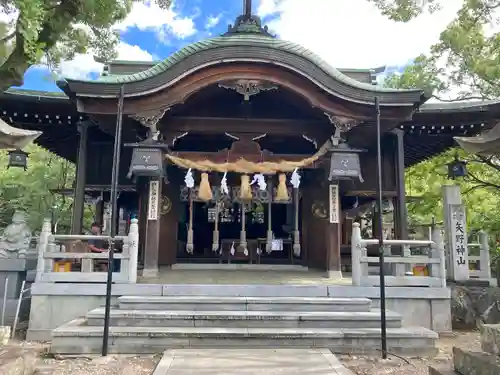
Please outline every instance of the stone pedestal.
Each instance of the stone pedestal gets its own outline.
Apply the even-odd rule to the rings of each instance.
[[[480,330],[481,334],[480,336],[481,348],[485,353],[493,354],[498,356],[500,353],[500,324],[485,324],[480,326]]]
[[[17,304],[21,289],[22,283],[24,280],[28,284],[34,281],[33,279],[34,273],[29,271],[36,269],[37,260],[30,258],[4,258],[0,260],[0,314],[1,314],[4,295],[5,290],[7,294],[5,313],[5,324],[10,325],[13,323],[15,315]],[[20,321],[25,320],[29,315],[29,301],[23,301],[20,312]],[[7,289],[6,287],[6,281],[8,279]]]
[[[487,353],[466,351],[458,348],[453,348],[453,362],[455,371],[463,375],[481,374],[496,375],[500,375],[500,362],[498,356]]]
[[[481,375],[500,375],[500,358],[498,355],[485,352],[477,352],[469,351],[454,347],[453,350],[453,369],[450,370],[449,365],[442,368],[429,366],[429,375]]]

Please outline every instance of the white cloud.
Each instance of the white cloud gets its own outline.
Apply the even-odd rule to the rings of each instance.
[[[103,68],[103,64],[94,61],[92,53],[87,54],[78,54],[73,60],[61,62],[60,67],[62,76],[77,79],[88,79],[92,73],[102,73]],[[153,57],[150,53],[142,49],[136,45],[132,45],[122,42],[118,46],[118,60],[141,61],[152,61]]]
[[[277,10],[277,4],[276,0],[260,0],[257,11],[257,14],[261,17],[265,17],[270,15],[276,12]]]
[[[142,49],[139,45],[132,45],[122,42],[118,46],[118,60],[141,61],[153,61],[153,55],[147,51]]]
[[[205,24],[205,28],[208,29],[210,29],[218,25],[221,19],[222,14],[220,14],[216,16],[211,16],[207,18],[207,20]]]
[[[443,9],[432,14],[425,14],[407,23],[396,23],[381,15],[378,9],[366,0],[287,0],[260,0],[258,14],[262,17],[271,17],[268,26],[283,39],[292,41],[300,44],[316,53],[332,65],[341,68],[374,68],[385,64],[396,65],[403,64],[420,54],[428,51],[430,46],[438,40],[440,33],[455,16],[461,5],[461,1],[447,2]]]
[[[188,37],[196,33],[196,28],[192,17],[185,17],[175,12],[174,6],[167,10],[159,8],[157,4],[149,0],[142,2],[134,2],[132,10],[123,22],[119,23],[116,27],[119,31],[124,31],[131,27],[136,27],[141,30],[156,30],[161,40],[167,39],[168,35],[181,39]]]

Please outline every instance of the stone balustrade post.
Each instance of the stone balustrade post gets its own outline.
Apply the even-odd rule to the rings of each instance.
[[[361,261],[363,245],[362,246],[360,224],[356,222],[353,225],[351,239],[351,253],[352,281],[352,285],[357,286],[361,286],[362,270],[362,266]]]
[[[411,264],[403,263],[398,263],[396,264],[395,265],[395,276],[406,276],[408,272],[412,271],[412,266]],[[407,243],[406,245],[402,245],[402,250],[403,248],[402,254],[402,258],[410,257],[411,255],[411,249],[410,247]]]
[[[440,278],[441,282],[441,287],[446,287],[447,270],[446,269],[446,258],[444,244],[443,236],[441,230],[438,228],[434,228],[432,231],[432,238],[433,243],[431,246],[431,250],[429,254],[430,258],[438,259],[441,261],[437,264],[430,264],[430,276]]]
[[[488,280],[492,279],[491,278],[491,268],[490,257],[489,238],[488,234],[483,231],[479,231],[480,253],[480,268],[481,278]]]
[[[139,236],[138,219],[132,219],[129,231],[128,238],[128,250],[129,254],[128,271],[128,278],[130,283],[136,283],[137,281],[138,254],[139,242]]]
[[[45,218],[43,222],[42,230],[40,234],[37,246],[37,269],[36,273],[35,282],[40,282],[42,275],[46,270],[46,266],[44,256],[44,254],[47,250],[48,243],[48,239],[51,234],[51,218]]]
[[[131,282],[129,277],[130,263],[130,245],[128,235],[123,239],[122,248],[122,258],[120,262],[121,265],[120,270],[120,274],[124,276],[122,277],[129,283]]]

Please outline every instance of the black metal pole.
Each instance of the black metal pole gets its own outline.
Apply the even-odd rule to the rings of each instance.
[[[116,127],[115,134],[112,169],[112,174],[110,194],[111,214],[110,234],[111,238],[109,249],[106,290],[105,311],[102,348],[101,356],[107,356],[108,352],[109,331],[110,319],[111,297],[112,282],[114,265],[114,251],[116,231],[116,224],[118,212],[117,202],[118,194],[118,187],[120,160],[121,149],[122,127],[123,104],[124,98],[124,86],[122,85],[119,93]]]
[[[387,338],[386,315],[385,279],[384,270],[383,228],[382,203],[382,163],[381,140],[380,109],[379,99],[377,96],[375,99],[376,123],[377,158],[377,213],[376,217],[377,223],[377,231],[376,236],[379,242],[379,262],[380,284],[380,299],[381,321],[381,338],[382,358],[387,359]]]

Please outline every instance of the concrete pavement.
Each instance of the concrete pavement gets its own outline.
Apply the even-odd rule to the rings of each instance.
[[[322,375],[354,375],[351,371],[344,367],[335,356],[328,349],[177,349],[173,350],[167,350],[164,354],[153,375],[186,375],[190,374],[203,375],[256,375],[303,375],[307,374]]]

